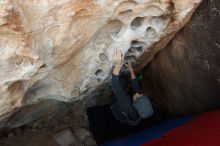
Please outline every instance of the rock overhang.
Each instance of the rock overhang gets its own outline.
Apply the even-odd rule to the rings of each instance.
[[[188,0],[184,1],[178,0],[174,1],[170,0],[120,0],[116,1],[106,0],[85,0],[77,1],[73,0],[57,1],[42,0],[36,1],[25,1],[5,0],[0,3],[1,7],[0,24],[0,51],[1,55],[0,62],[0,92],[1,96],[0,103],[0,119],[3,125],[8,117],[19,108],[23,106],[36,103],[41,100],[52,99],[68,102],[81,99],[91,95],[95,96],[94,91],[98,92],[97,89],[102,88],[102,85],[109,82],[113,65],[113,60],[112,55],[115,48],[120,48],[124,56],[124,63],[128,60],[132,60],[138,71],[153,59],[154,55],[168,43],[172,38],[188,21],[199,4],[203,0]]]

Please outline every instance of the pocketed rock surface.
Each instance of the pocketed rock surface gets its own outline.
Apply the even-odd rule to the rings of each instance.
[[[52,100],[70,102],[93,96],[97,96],[109,81],[113,65],[113,60],[112,56],[115,48],[120,48],[124,56],[124,63],[130,59],[134,62],[137,70],[141,69],[152,60],[155,54],[167,45],[167,44],[180,29],[188,22],[196,8],[202,0],[116,0],[64,0],[60,1],[52,0],[4,0],[0,2],[0,128],[7,127],[15,127],[29,122],[40,117],[35,112],[42,115],[48,112],[55,111],[60,108],[55,107],[51,110],[50,105],[42,105],[38,103],[43,100]],[[21,124],[15,122],[8,124],[8,121],[13,120],[14,114],[27,106],[32,106],[29,108],[29,114],[23,114],[20,118]]]

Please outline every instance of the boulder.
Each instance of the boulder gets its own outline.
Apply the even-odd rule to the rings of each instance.
[[[220,42],[220,1],[216,0],[205,1],[201,4],[189,23],[179,32],[177,34],[167,47],[160,51],[153,60],[144,70],[145,81],[143,81],[146,93],[151,97],[154,102],[174,115],[180,115],[195,114],[206,111],[215,109],[220,107]]]
[[[55,100],[67,102],[71,102],[88,97],[98,96],[100,90],[106,86],[102,86],[110,81],[113,64],[112,54],[115,48],[120,48],[124,56],[124,63],[129,60],[135,62],[137,69],[141,69],[152,60],[154,55],[160,50],[165,47],[172,38],[188,21],[199,4],[203,0],[116,0],[64,0],[60,1],[52,0],[33,0],[29,1],[21,0],[5,0],[0,2],[0,105],[0,128],[4,127],[9,117],[24,106],[36,104],[43,100]],[[29,119],[34,119],[31,114]],[[44,115],[44,110],[40,112]]]

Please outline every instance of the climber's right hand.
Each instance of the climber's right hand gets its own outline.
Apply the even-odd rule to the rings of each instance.
[[[114,57],[113,55],[115,64],[114,68],[113,73],[115,75],[119,75],[121,69],[122,63],[122,54],[120,50],[119,49],[115,49],[114,52]]]
[[[113,55],[114,59],[115,65],[121,65],[122,63],[122,53],[121,52],[118,48],[114,50],[114,57]]]

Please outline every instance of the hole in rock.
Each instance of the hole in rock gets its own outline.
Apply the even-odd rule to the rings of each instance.
[[[143,47],[142,49],[143,45],[145,45],[145,43],[137,41],[138,40],[133,40],[131,43],[131,50],[138,51],[138,52],[142,52],[143,51]]]
[[[103,53],[101,53],[99,54],[99,58],[102,62],[103,61],[107,60],[107,56]]]
[[[124,57],[125,61],[130,61],[135,62],[136,58],[134,55],[131,55],[129,54]]]
[[[144,17],[137,17],[133,19],[130,25],[131,25],[132,28],[136,28],[142,25],[145,19]]]
[[[43,68],[45,68],[48,66],[46,64],[42,64],[44,65],[40,66],[41,70]]]
[[[154,28],[150,27],[149,26],[146,30],[146,37],[150,39],[152,39],[156,37],[157,35],[156,30]]]
[[[164,12],[163,11],[160,7],[153,5],[149,5],[151,6],[148,6],[144,12],[146,15],[151,16],[159,16],[163,15]]]
[[[144,50],[143,47],[145,47],[146,43],[135,40],[134,39],[131,43],[131,47],[129,49],[125,54],[125,57],[124,58],[126,62],[129,61],[134,62],[138,59],[137,58],[143,51]]]
[[[131,47],[131,50],[136,50],[134,51],[142,52],[143,50],[141,46],[139,47]]]
[[[131,43],[131,47],[135,47],[146,46],[147,45],[146,42],[139,41],[135,40],[134,39]]]
[[[171,16],[167,15],[162,16],[152,17],[150,21],[152,27],[153,25],[156,30],[157,28],[157,31],[162,31],[166,28],[169,23],[171,19]]]
[[[132,9],[128,9],[128,10],[121,11],[118,15],[119,20],[120,19],[124,19],[122,18],[128,19],[126,18],[132,16],[133,12],[133,10]]]
[[[115,36],[116,35],[119,33],[122,28],[124,24],[119,20],[112,20],[110,21],[98,31],[96,35],[94,36],[96,45],[100,47],[97,48],[107,48],[107,46],[111,44],[112,38],[109,36],[111,35]]]
[[[117,10],[121,13],[119,13],[118,17],[124,17],[126,19],[125,15],[126,16],[128,16],[128,17],[132,16],[133,11],[134,7],[138,4],[134,1],[128,0],[130,1],[124,1],[119,4],[117,8]]]
[[[137,40],[133,40],[131,43],[131,46],[134,46],[138,45],[138,41]]]
[[[127,7],[131,8],[130,7],[132,8],[137,5],[137,2],[133,0],[126,0],[128,1],[124,1],[119,4],[119,7],[124,8],[129,8]]]
[[[102,71],[104,70],[98,69],[95,73],[96,76],[104,76],[106,74]]]
[[[113,20],[109,22],[105,27],[106,31],[109,33],[113,33],[117,34],[119,31],[120,33],[121,27],[122,29],[123,23],[119,20]]]

